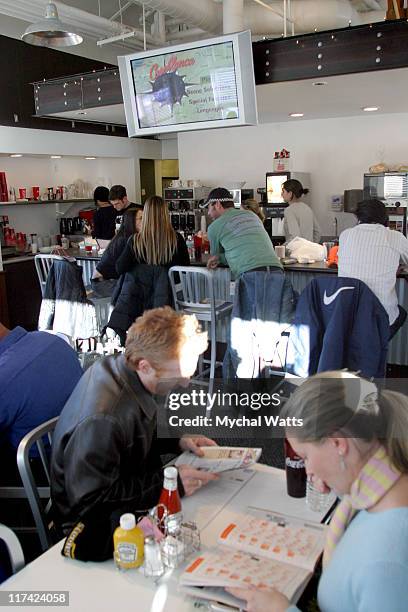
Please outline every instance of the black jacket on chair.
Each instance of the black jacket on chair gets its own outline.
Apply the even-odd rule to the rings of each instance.
[[[133,512],[149,508],[158,502],[163,482],[163,473],[160,455],[179,452],[178,440],[157,439],[156,434],[156,414],[158,406],[153,398],[142,385],[137,374],[126,366],[124,355],[102,358],[85,372],[65,406],[58,421],[53,438],[51,472],[51,491],[55,522],[66,534],[80,519],[85,521],[91,516],[108,517],[119,509]]]
[[[39,331],[51,330],[65,334],[73,339],[96,337],[99,333],[94,305],[87,297],[83,279],[83,270],[75,261],[64,257],[54,259],[47,278],[44,295],[42,300],[38,325]]]
[[[312,280],[303,291],[299,299],[289,341],[287,356],[288,371],[302,377],[307,377],[319,372],[346,368],[352,371],[360,371],[364,377],[384,378],[389,332],[389,322],[387,313],[378,299],[365,283],[353,278],[337,278],[334,274],[332,278],[324,277]]]

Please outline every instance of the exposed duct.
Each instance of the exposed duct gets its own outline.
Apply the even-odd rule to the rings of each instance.
[[[211,33],[219,33],[222,29],[222,7],[212,0],[140,0],[139,3],[155,10],[160,11],[178,21],[207,31]]]
[[[348,24],[357,25],[361,23],[361,16],[354,8],[349,0],[291,0],[291,15],[294,22],[295,32],[300,34],[317,30],[333,29],[347,26]],[[223,16],[220,5],[211,0],[143,0],[144,5],[164,13],[186,24],[212,32],[221,32]],[[251,29],[253,35],[265,34],[280,35],[283,30],[283,22],[282,13],[283,5],[282,0],[269,1],[268,5],[275,10],[269,10],[252,1],[247,0],[244,5],[243,28]],[[235,5],[240,5],[241,0],[224,0],[223,4],[224,20],[230,30],[230,23],[239,24],[239,17]],[[227,16],[227,11],[231,11],[231,15]]]
[[[350,24],[358,26],[361,22],[361,17],[348,0],[291,0],[291,16],[296,34],[312,32],[316,29],[320,31],[346,27]],[[276,13],[265,9],[258,4],[246,5],[245,16],[245,25],[254,35],[261,34],[281,34],[283,30],[283,19]],[[282,2],[270,2],[271,7],[282,8]]]
[[[240,7],[242,0],[227,0],[222,4],[213,0],[132,0],[137,4],[144,4],[146,8],[158,11],[169,17],[166,21],[167,27],[171,22],[186,24],[190,29],[189,35],[185,30],[179,37],[177,31],[169,32],[168,39],[173,43],[197,34],[197,39],[219,34],[223,31],[223,17],[227,30],[251,29],[253,35],[280,36],[283,31],[283,0],[266,0],[267,4],[275,10],[268,10],[252,0],[245,0],[243,10],[243,26],[239,27],[241,16],[236,7]],[[296,34],[346,27],[350,23],[356,25],[371,22],[381,21],[385,16],[385,11],[357,12],[350,0],[291,0],[291,16]],[[134,37],[118,42],[122,47],[133,49],[143,47],[143,32],[129,25],[119,23],[67,5],[61,2],[56,3],[61,20],[75,28],[78,32],[95,40],[135,31]],[[47,0],[0,0],[0,13],[26,21],[34,21],[42,16]],[[154,37],[148,33],[146,37],[148,48],[163,46],[163,16],[155,22]],[[365,0],[365,6],[384,6],[380,0]],[[201,37],[197,29],[202,31]]]
[[[241,31],[245,29],[244,9],[244,0],[223,0],[223,32],[226,34],[234,32]]]

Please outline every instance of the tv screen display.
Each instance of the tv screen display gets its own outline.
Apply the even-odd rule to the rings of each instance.
[[[119,58],[119,65],[129,136],[175,131],[240,125],[257,122],[251,39],[249,31],[241,33],[189,44],[136,54]]]
[[[280,174],[267,174],[266,178],[267,200],[267,204],[279,204],[283,203],[282,192],[282,186],[285,181],[289,179],[289,175],[284,173]]]

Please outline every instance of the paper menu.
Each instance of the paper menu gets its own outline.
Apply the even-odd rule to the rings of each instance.
[[[204,471],[210,471],[214,473],[218,473],[230,470],[245,468],[257,462],[261,456],[262,448],[227,447],[217,446],[200,447],[204,453],[204,457],[199,457],[188,451],[181,454],[177,459],[175,463],[176,466],[183,465],[188,465]]]
[[[308,578],[309,572],[300,568],[271,560],[245,554],[239,551],[228,550],[224,551],[203,553],[188,566],[181,580],[182,586],[191,586],[195,585],[217,587],[247,587],[251,585],[259,589],[266,589],[277,588],[288,597],[292,597],[299,587],[299,583],[303,584]]]
[[[219,537],[219,542],[225,545],[253,555],[257,555],[283,563],[292,564],[312,572],[324,546],[325,538],[325,527],[317,524],[307,524],[295,519],[292,521],[278,514],[268,519],[259,519],[249,515],[243,515],[225,527]]]

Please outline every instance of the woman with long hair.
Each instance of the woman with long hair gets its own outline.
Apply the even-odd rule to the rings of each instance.
[[[137,264],[144,264],[170,267],[176,265],[189,265],[188,251],[183,236],[173,229],[167,205],[160,196],[152,196],[145,200],[141,230],[129,239],[116,265],[116,270],[119,275],[129,271]]]
[[[254,213],[261,221],[263,224],[265,221],[265,214],[260,205],[258,201],[254,199],[246,199],[248,200],[244,200],[241,204],[242,209],[250,211]]]
[[[302,426],[287,428],[286,435],[295,452],[304,459],[308,476],[322,488],[334,490],[341,499],[333,515],[327,533],[323,559],[323,571],[318,590],[318,601],[320,612],[406,612],[408,594],[408,398],[400,393],[387,390],[379,392],[376,385],[347,372],[326,372],[309,378],[294,392],[281,411],[281,417],[302,420]],[[247,601],[247,612],[294,612],[298,610],[278,590],[266,591],[247,589],[230,589],[232,594]]]

